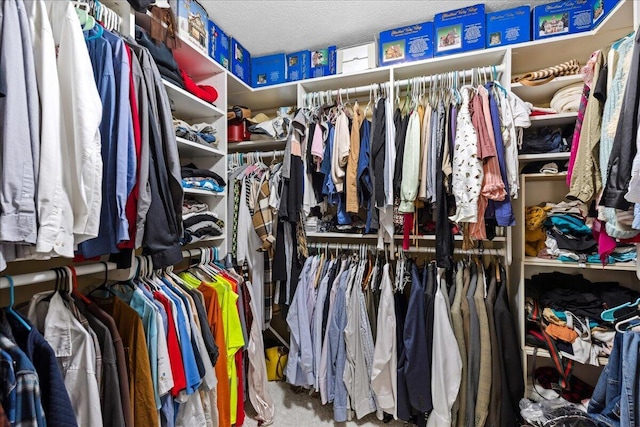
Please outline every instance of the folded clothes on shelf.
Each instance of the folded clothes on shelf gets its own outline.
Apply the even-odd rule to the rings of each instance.
[[[523,141],[520,150],[520,154],[531,154],[552,153],[565,152],[570,150],[570,146],[565,138],[563,138],[563,133],[561,128],[552,128],[545,127],[529,131],[524,134]]]
[[[226,185],[225,180],[216,173],[210,170],[197,168],[194,164],[189,164],[181,168],[182,182],[182,186],[185,188],[192,188],[206,190],[213,192],[223,192]]]
[[[186,244],[208,239],[223,235],[224,221],[218,218],[218,216],[213,212],[205,211],[203,212],[197,212],[188,214],[183,216],[183,225],[185,230],[182,243]]]
[[[205,203],[199,200],[193,198],[185,197],[183,201],[183,205],[182,209],[183,219],[188,214],[204,212],[209,210],[209,206]]]
[[[213,125],[206,123],[190,124],[182,120],[174,119],[174,125],[176,136],[194,142],[209,146],[217,146],[216,134],[218,130]]]

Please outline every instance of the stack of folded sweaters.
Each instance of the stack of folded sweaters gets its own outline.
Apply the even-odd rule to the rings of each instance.
[[[184,233],[182,241],[183,245],[209,239],[223,234],[224,225],[224,221],[218,218],[216,214],[210,211],[207,204],[195,199],[185,198],[183,204],[183,219]]]
[[[207,169],[202,169],[198,168],[193,164],[189,164],[181,168],[182,182],[182,188],[191,188],[205,190],[217,193],[223,192],[226,185],[226,182],[216,173]]]

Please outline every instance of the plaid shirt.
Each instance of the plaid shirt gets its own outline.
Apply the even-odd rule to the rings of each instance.
[[[268,169],[262,177],[254,207],[252,218],[254,229],[263,242],[263,246],[259,249],[264,253],[264,275],[263,279],[264,287],[264,325],[269,324],[272,318],[273,310],[273,294],[272,265],[274,254],[274,250],[275,238],[273,234],[273,210],[269,203],[271,195],[270,184],[270,175]]]
[[[46,422],[40,396],[40,389],[38,376],[32,363],[23,351],[6,336],[0,334],[0,348],[4,353],[0,354],[2,378],[0,382],[3,407],[5,402],[4,398],[7,391],[9,398],[8,404],[9,420],[12,425],[18,427],[31,427],[46,426]],[[6,361],[7,356],[11,359],[7,370]]]

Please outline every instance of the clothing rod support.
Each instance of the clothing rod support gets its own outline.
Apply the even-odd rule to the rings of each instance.
[[[14,283],[14,287],[29,285],[50,281],[55,281],[58,277],[54,269],[32,273],[28,273],[11,276]],[[78,266],[74,266],[77,276],[87,275],[101,273],[105,273],[105,263],[94,263]],[[0,277],[0,289],[10,288],[8,279],[5,277]],[[106,265],[107,271],[117,270],[117,264],[109,262]]]

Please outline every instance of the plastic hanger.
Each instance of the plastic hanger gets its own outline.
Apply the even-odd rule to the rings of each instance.
[[[3,276],[9,281],[10,300],[9,305],[6,309],[6,312],[11,315],[23,326],[30,332],[32,328],[21,315],[16,312],[14,308],[15,299],[14,290],[14,282],[11,276]]]
[[[601,317],[603,321],[610,322],[615,322],[616,320],[615,313],[620,310],[626,308],[631,308],[635,307],[637,309],[640,304],[640,297],[634,302],[629,302],[610,309],[605,310],[601,313]]]
[[[91,300],[90,300],[83,294],[78,291],[77,276],[76,269],[72,266],[68,267],[71,272],[72,294],[77,297],[86,304],[92,304]]]

